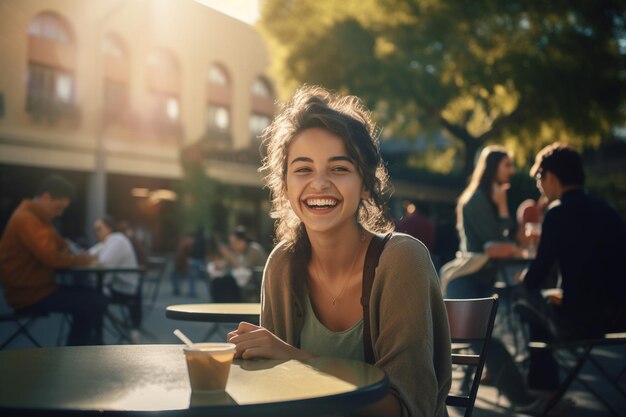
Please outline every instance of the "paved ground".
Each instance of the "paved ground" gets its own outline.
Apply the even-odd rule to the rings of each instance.
[[[236,327],[236,323],[219,325],[204,323],[174,321],[166,318],[164,312],[167,305],[175,304],[208,302],[208,292],[205,285],[198,285],[199,297],[173,296],[169,279],[168,271],[164,272],[156,303],[145,313],[143,331],[140,338],[140,343],[180,343],[172,333],[177,327],[195,341],[223,341],[227,332]],[[576,381],[567,395],[568,402],[558,415],[564,416],[579,417],[585,416],[594,417],[612,416],[605,407]],[[512,412],[506,399],[498,396],[498,391],[496,387],[481,385],[473,417],[526,416]],[[603,381],[591,366],[586,366],[582,372],[583,379],[603,395],[619,414],[626,417],[626,398],[611,386]],[[35,324],[32,331],[45,346],[53,346],[57,344],[59,330],[66,331],[67,326],[63,326],[60,316],[53,315]],[[606,349],[598,349],[594,356],[615,376],[626,364],[626,347],[613,347]],[[12,324],[0,323],[0,342],[13,330]],[[32,346],[26,339],[22,338],[12,343],[8,348],[23,348]],[[149,302],[153,294],[154,286],[148,282],[145,289],[145,300]],[[110,333],[105,333],[106,343],[114,344],[118,342]],[[621,377],[621,387],[626,389],[626,374]],[[462,415],[456,409],[449,412],[452,417]],[[504,339],[512,349],[513,339],[509,337]],[[455,382],[459,381],[461,373],[454,373]],[[0,304],[0,313],[6,306]],[[517,359],[523,359],[523,351]],[[0,302],[5,303],[2,296]],[[501,305],[501,311],[506,305]]]

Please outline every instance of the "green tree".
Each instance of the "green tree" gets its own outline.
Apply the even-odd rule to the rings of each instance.
[[[215,204],[216,196],[216,182],[207,176],[205,170],[205,160],[200,146],[196,145],[191,145],[182,151],[180,157],[183,172],[183,176],[178,189],[178,224],[181,226],[180,233],[186,233],[194,231],[197,227],[202,226],[205,231],[212,231],[214,224],[213,208]]]
[[[268,42],[273,59],[273,70],[283,94],[287,95],[302,83],[319,84],[363,97],[375,111],[375,116],[385,127],[385,136],[404,137],[433,136],[443,129],[457,144],[456,148],[464,153],[463,166],[466,172],[472,168],[475,151],[486,142],[503,143],[515,150],[520,163],[525,164],[539,147],[558,139],[580,148],[594,147],[611,138],[613,127],[624,123],[626,35],[626,9],[624,0],[537,0],[533,1],[511,0],[265,0],[259,25]]]

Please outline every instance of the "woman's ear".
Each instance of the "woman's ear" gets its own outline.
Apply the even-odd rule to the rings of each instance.
[[[361,193],[361,200],[369,200],[370,196],[370,193],[364,186]]]

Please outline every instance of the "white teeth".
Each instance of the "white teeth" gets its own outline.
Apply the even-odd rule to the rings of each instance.
[[[309,206],[324,207],[328,206],[332,207],[336,205],[337,201],[333,199],[323,198],[319,198],[315,199],[310,199],[306,200],[306,204]]]

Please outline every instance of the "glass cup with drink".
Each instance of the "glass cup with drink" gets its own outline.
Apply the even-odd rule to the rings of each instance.
[[[529,222],[525,224],[524,232],[527,239],[527,244],[528,256],[532,258],[536,257],[537,249],[538,245],[541,234],[542,227],[541,223],[537,222]]]

